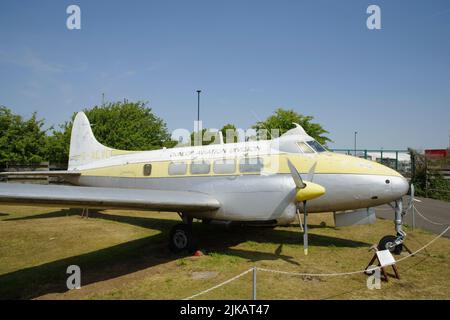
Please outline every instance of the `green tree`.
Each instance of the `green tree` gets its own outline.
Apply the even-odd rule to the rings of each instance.
[[[133,151],[158,149],[164,147],[172,147],[177,143],[172,141],[165,122],[161,118],[157,117],[147,105],[147,103],[142,101],[134,102],[123,101],[125,102],[112,102],[99,106],[83,110],[90,121],[94,135],[99,142],[109,147],[122,150],[135,150]],[[70,137],[73,121],[76,113],[74,113],[71,120],[60,126],[60,131],[54,130],[52,136],[49,137],[49,149],[48,151],[51,161],[63,163],[67,162],[69,153]]]
[[[52,130],[52,134],[47,137],[47,157],[51,163],[66,164],[68,163],[68,159],[70,143],[71,132],[72,126],[72,121],[66,122],[62,125],[59,126],[59,130]]]
[[[450,201],[450,195],[447,190],[450,190],[450,181],[445,179],[440,173],[439,168],[446,167],[446,163],[448,162],[448,158],[440,162],[429,159],[424,155],[409,147],[409,152],[411,156],[412,166],[411,184],[414,184],[416,196],[420,196],[443,200]]]
[[[37,119],[36,113],[33,113],[31,117],[27,120],[23,119],[20,115],[13,114],[11,110],[4,106],[0,106],[0,165],[3,166],[10,163],[18,163],[27,164],[46,160],[46,130],[43,129],[44,119]]]
[[[221,130],[223,137],[225,143],[235,143],[239,141],[239,138],[236,126],[232,124],[227,124],[223,126]]]
[[[208,145],[217,143],[218,139],[218,134],[210,129],[206,128],[202,128],[201,139],[201,145]],[[191,146],[194,146],[196,142],[197,136],[197,131],[196,133],[195,131],[191,133]]]
[[[320,124],[312,122],[313,118],[312,116],[305,116],[298,113],[293,110],[287,110],[282,108],[278,108],[273,114],[263,121],[259,121],[252,127],[258,131],[262,130],[266,130],[270,133],[272,129],[278,129],[280,136],[287,131],[296,127],[293,123],[297,123],[302,126],[307,133],[309,135],[315,139],[320,143],[324,145],[331,141],[333,141],[326,136],[329,132],[324,129]]]
[[[202,145],[207,145],[214,144],[218,143],[219,139],[219,133],[216,131],[211,130],[213,129],[203,128],[202,131]],[[235,126],[231,124],[225,124],[220,131],[221,132],[224,140],[224,143],[227,143],[227,137],[227,130],[229,131],[230,137],[230,142],[228,142],[229,143],[234,143],[238,141],[238,137],[237,130]],[[195,145],[195,143],[197,136],[196,132],[192,132],[191,135],[191,146]]]

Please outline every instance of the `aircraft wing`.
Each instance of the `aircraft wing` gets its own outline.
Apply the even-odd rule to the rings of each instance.
[[[73,171],[57,170],[53,170],[51,171],[27,171],[7,172],[0,172],[0,176],[58,176],[62,177],[67,176],[80,176],[82,172],[78,171]]]
[[[204,193],[188,191],[156,190],[113,188],[87,187],[51,185],[16,184],[17,183],[0,183],[0,203],[11,204],[34,205],[53,205],[96,209],[109,208],[146,209],[161,211],[186,212],[211,211],[218,209],[220,205],[219,201]]]

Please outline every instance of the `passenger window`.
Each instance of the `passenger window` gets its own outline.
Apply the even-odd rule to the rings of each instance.
[[[182,175],[186,174],[187,168],[187,167],[186,163],[182,162],[172,162],[169,164],[168,173],[170,175]]]
[[[216,160],[214,163],[213,169],[214,173],[219,174],[227,174],[234,173],[236,169],[236,161],[233,159],[222,159],[220,160]]]
[[[190,166],[190,170],[191,174],[208,174],[210,171],[210,162],[208,161],[193,161]]]
[[[261,171],[263,167],[263,159],[261,158],[245,158],[240,160],[239,167],[241,173],[256,173],[261,172]]]
[[[145,164],[143,167],[143,175],[146,176],[150,176],[151,174],[152,169],[152,165],[150,164]]]
[[[299,142],[297,143],[300,148],[301,149],[303,153],[314,153],[313,149],[310,148],[312,147],[309,147],[306,143],[302,142]]]

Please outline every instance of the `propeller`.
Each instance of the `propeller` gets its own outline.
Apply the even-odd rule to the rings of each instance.
[[[300,174],[296,168],[288,158],[288,166],[292,177],[296,186],[296,191],[295,198],[298,208],[298,203],[303,202],[304,222],[303,233],[304,241],[304,252],[306,256],[308,253],[308,237],[307,216],[308,218],[307,209],[307,201],[314,199],[323,195],[326,191],[324,187],[311,181],[313,180],[317,162],[312,165],[308,173],[306,182],[302,179]],[[301,224],[301,220],[299,215],[300,224]]]
[[[316,161],[311,167],[309,171],[307,176],[307,180],[312,182],[314,177],[316,167],[317,163]]]
[[[414,204],[414,201],[417,201],[417,199],[415,199],[415,189],[414,184],[411,183],[410,185],[409,194],[409,202],[406,210],[405,211],[407,212],[411,210]]]

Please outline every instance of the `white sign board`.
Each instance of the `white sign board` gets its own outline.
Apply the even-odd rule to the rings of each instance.
[[[381,267],[383,267],[395,264],[395,259],[389,250],[382,250],[376,252],[378,259],[380,263]]]

